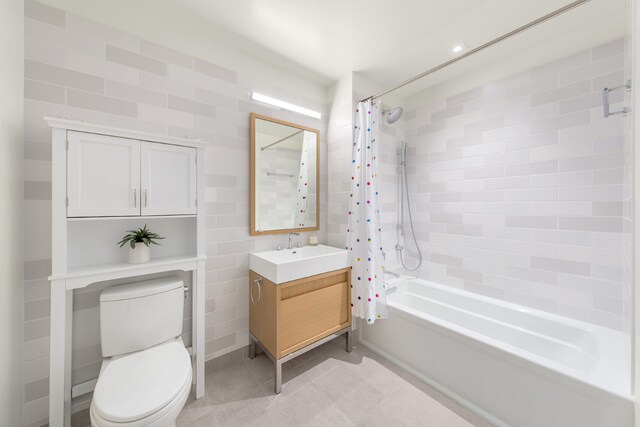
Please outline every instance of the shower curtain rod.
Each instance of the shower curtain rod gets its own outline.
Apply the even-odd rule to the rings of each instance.
[[[407,85],[474,54],[525,31],[544,22],[560,15],[586,3],[592,0],[577,0],[530,22],[490,41],[466,52],[454,58],[427,70],[403,82],[384,91],[366,98],[360,101],[361,102],[378,98]]]
[[[301,131],[294,132],[294,133],[283,138],[266,146],[261,148],[261,151],[263,151],[274,145],[278,144],[303,132],[305,130],[299,130]]]

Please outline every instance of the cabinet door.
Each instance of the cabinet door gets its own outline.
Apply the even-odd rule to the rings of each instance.
[[[196,148],[165,144],[141,141],[141,209],[142,215],[165,215],[196,214]]]
[[[140,141],[86,133],[69,131],[67,135],[68,140],[67,193],[68,200],[67,217],[118,216],[132,216],[140,214]]]

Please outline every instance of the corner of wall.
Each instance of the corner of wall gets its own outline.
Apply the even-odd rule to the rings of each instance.
[[[2,74],[0,80],[0,158],[0,233],[3,237],[3,244],[0,248],[0,337],[3,349],[0,353],[0,377],[2,381],[0,389],[0,426],[18,426],[22,424],[22,395],[23,309],[22,279],[23,275],[22,219],[23,177],[22,171],[24,114],[23,103],[24,23],[24,3],[20,0],[11,0],[3,4],[0,20],[0,56],[2,60]]]
[[[331,104],[328,123],[327,140],[327,172],[328,176],[327,191],[327,244],[336,247],[344,247],[346,234],[348,203],[348,196],[350,188],[350,179],[349,181],[351,152],[353,109],[353,76],[349,73],[328,89],[328,97]]]

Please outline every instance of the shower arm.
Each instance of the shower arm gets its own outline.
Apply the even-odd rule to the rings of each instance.
[[[379,98],[391,92],[401,88],[420,79],[436,72],[463,59],[510,38],[573,9],[592,0],[577,0],[566,5],[515,29],[496,38],[482,45],[468,51],[454,58],[429,69],[394,86],[377,94],[367,97],[359,102],[363,102]]]

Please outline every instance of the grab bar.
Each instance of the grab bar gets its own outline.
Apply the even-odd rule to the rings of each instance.
[[[608,118],[610,116],[620,114],[627,116],[632,110],[628,107],[624,107],[620,110],[612,112],[610,111],[609,100],[609,93],[619,89],[626,88],[629,93],[632,87],[631,84],[631,80],[628,80],[624,85],[618,86],[611,88],[604,88],[602,93],[603,95],[603,110],[604,118]]]

